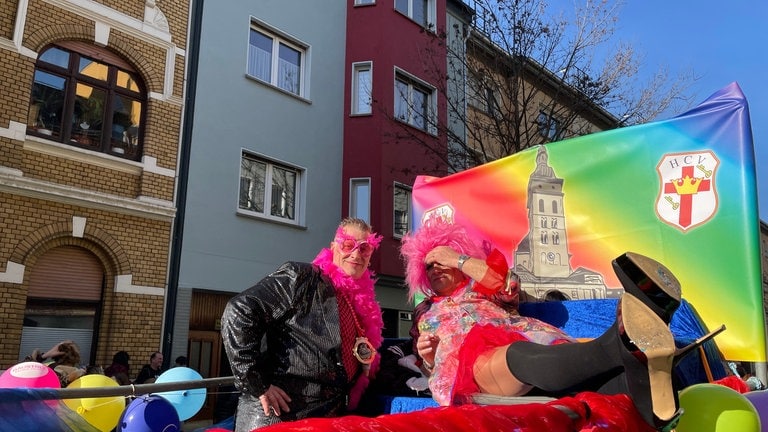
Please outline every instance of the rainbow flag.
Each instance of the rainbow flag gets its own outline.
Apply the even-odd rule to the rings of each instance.
[[[571,300],[618,297],[623,290],[610,262],[628,250],[645,255],[664,263],[681,281],[683,297],[692,305],[710,331],[725,323],[727,330],[715,339],[726,359],[765,362],[766,356],[755,163],[747,100],[734,82],[689,111],[672,119],[597,133],[535,147],[499,160],[442,178],[419,176],[413,187],[414,228],[432,213],[442,214],[467,227],[472,234],[500,249],[521,277],[521,286],[529,299],[543,299],[554,294]]]

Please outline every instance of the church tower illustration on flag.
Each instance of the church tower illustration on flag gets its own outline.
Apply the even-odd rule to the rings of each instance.
[[[536,167],[529,178],[527,200],[529,232],[520,242],[514,254],[515,270],[520,278],[522,291],[526,301],[549,300],[575,300],[618,297],[624,289],[610,289],[606,287],[602,274],[582,267],[572,271],[570,264],[570,253],[568,248],[567,223],[565,215],[565,198],[563,190],[563,179],[557,177],[548,162],[548,155],[545,146],[540,146],[536,158]]]

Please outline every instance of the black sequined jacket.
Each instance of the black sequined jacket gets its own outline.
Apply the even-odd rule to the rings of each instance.
[[[235,379],[235,385],[241,394],[237,415],[237,424],[253,428],[273,423],[278,419],[266,417],[257,398],[272,384],[284,389],[291,398],[290,411],[281,415],[280,420],[293,420],[308,417],[324,417],[342,414],[351,383],[342,363],[338,307],[334,288],[329,279],[323,275],[317,267],[306,263],[288,262],[252,287],[237,295],[228,302],[222,317],[222,339]]]

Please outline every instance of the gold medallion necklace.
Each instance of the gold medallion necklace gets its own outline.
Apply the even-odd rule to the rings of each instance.
[[[373,363],[375,356],[375,347],[373,346],[365,335],[364,330],[361,326],[354,308],[345,294],[339,293],[339,294],[345,302],[353,317],[358,336],[356,338],[352,350],[354,356],[362,365],[369,365]]]

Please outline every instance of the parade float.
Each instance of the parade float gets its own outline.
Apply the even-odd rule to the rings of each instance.
[[[734,82],[683,115],[667,120],[607,131],[539,146],[481,166],[441,178],[420,176],[413,185],[412,230],[426,217],[437,214],[462,224],[480,241],[487,241],[503,252],[519,276],[523,299],[519,313],[542,319],[579,338],[593,338],[610,326],[623,287],[610,267],[613,259],[630,250],[663,262],[681,282],[683,302],[669,326],[680,347],[723,325],[727,329],[677,366],[680,407],[684,410],[677,431],[768,431],[768,394],[764,391],[749,391],[724,369],[723,360],[765,363],[766,355],[755,162],[747,100]],[[56,389],[46,369],[25,362],[7,369],[0,378],[0,430],[29,431],[173,431],[194,414],[207,386],[222,384],[191,375],[173,376],[166,383],[120,387],[88,376],[72,388]],[[580,393],[566,398],[485,398],[479,394],[474,403],[441,408],[427,395],[369,394],[365,415],[286,422],[265,428],[271,431],[536,431],[649,431],[627,396]],[[232,420],[200,430],[233,430]]]

